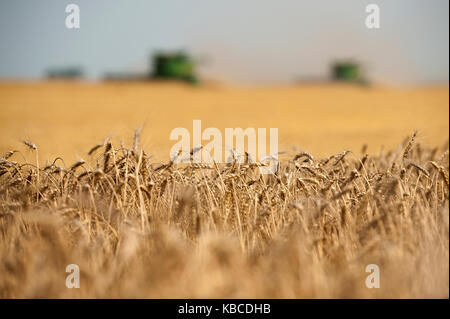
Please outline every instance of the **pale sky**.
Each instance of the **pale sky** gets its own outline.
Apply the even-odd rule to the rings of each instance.
[[[16,78],[38,79],[51,67],[82,66],[90,79],[100,78],[105,72],[122,72],[145,71],[149,66],[149,54],[158,49],[185,49],[201,61],[201,72],[205,77],[244,83],[285,83],[299,78],[322,77],[328,75],[330,62],[336,59],[355,58],[364,64],[370,79],[383,82],[403,84],[417,84],[449,81],[449,0],[397,0],[379,1],[347,0],[343,1],[261,0],[232,0],[222,1],[200,0],[38,0],[0,0],[0,79]],[[77,30],[65,28],[65,8],[70,2],[79,5],[81,13],[81,28]],[[380,6],[380,29],[367,29],[365,25],[365,7],[372,2]]]

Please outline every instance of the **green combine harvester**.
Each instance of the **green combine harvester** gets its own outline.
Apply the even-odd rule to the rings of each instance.
[[[195,73],[195,63],[189,56],[182,52],[172,54],[164,53],[158,53],[152,56],[153,68],[153,73],[151,74],[151,78],[156,79],[166,79],[177,80],[187,82],[193,84],[197,83],[198,79]]]
[[[362,71],[361,67],[358,63],[354,62],[335,62],[332,66],[332,76],[334,81],[350,82],[364,84],[368,84],[368,82],[365,78]]]

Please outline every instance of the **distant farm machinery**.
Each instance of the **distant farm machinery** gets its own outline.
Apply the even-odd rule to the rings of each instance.
[[[331,67],[332,76],[332,80],[336,81],[345,82],[349,82],[363,84],[368,84],[368,80],[365,78],[364,73],[362,67],[359,63],[352,61],[339,61],[333,63]]]
[[[166,79],[179,80],[184,81],[190,83],[197,83],[198,79],[195,73],[195,64],[192,58],[186,54],[182,52],[175,53],[158,53],[152,56],[153,71],[150,75],[151,78],[156,79]]]

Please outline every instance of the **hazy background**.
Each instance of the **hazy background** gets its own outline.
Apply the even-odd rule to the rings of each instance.
[[[49,67],[82,66],[89,79],[98,79],[106,72],[135,72],[149,69],[149,54],[158,49],[185,49],[201,60],[201,73],[204,77],[244,83],[281,83],[303,78],[328,76],[330,61],[342,58],[354,58],[362,62],[372,80],[397,84],[448,83],[449,29],[448,0],[344,1],[301,1],[233,0],[223,1],[197,0],[132,0],[83,0],[71,1],[49,0],[0,0],[0,79],[36,79],[41,77]],[[70,3],[79,4],[81,13],[81,29],[65,29],[65,7]],[[371,3],[379,4],[381,11],[381,29],[367,29],[365,25],[365,6]]]

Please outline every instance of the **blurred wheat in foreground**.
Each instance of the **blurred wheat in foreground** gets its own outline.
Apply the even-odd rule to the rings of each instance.
[[[323,159],[317,159],[307,152],[292,154],[283,161],[277,175],[261,176],[255,163],[203,164],[150,163],[150,155],[140,149],[136,140],[132,148],[118,147],[107,141],[91,148],[88,161],[81,160],[71,165],[59,157],[48,165],[39,167],[38,145],[26,141],[27,152],[35,152],[36,162],[21,163],[21,152],[11,151],[0,157],[0,298],[69,297],[150,298],[362,298],[449,297],[449,161],[448,144],[431,150],[415,143],[415,133],[399,150],[373,156],[346,151]],[[78,264],[81,271],[80,289],[68,289],[65,285],[67,264]],[[380,289],[368,289],[365,285],[367,264],[378,264],[381,276]]]

